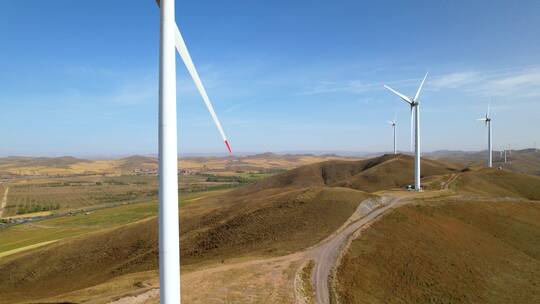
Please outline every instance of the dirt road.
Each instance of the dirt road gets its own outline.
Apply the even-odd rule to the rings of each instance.
[[[3,217],[3,212],[7,204],[7,200],[9,189],[10,188],[6,186],[6,187],[2,200],[0,204],[0,218]]]
[[[442,183],[441,186],[441,190],[449,190],[449,188],[450,184],[456,180],[459,176],[460,175],[455,173],[450,175],[448,180],[447,181]]]
[[[315,267],[312,276],[312,282],[315,289],[315,301],[319,304],[325,304],[330,303],[329,286],[329,279],[333,272],[340,255],[342,251],[355,232],[373,221],[390,209],[396,207],[401,204],[404,200],[398,196],[384,196],[377,198],[371,198],[362,202],[351,218],[335,233],[311,250],[310,254],[315,263]]]
[[[152,300],[154,300],[159,299],[160,291],[159,289],[151,289],[147,291],[138,295],[136,295],[124,297],[120,299],[109,303],[110,304],[144,304]]]

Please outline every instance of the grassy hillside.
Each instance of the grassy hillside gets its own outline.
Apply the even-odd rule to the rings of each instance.
[[[413,175],[414,169],[414,159],[409,156],[401,155],[398,157],[390,159],[382,163],[369,168],[343,182],[336,184],[344,186],[370,192],[393,188],[400,188],[414,183]],[[456,171],[455,168],[439,162],[423,159],[421,168],[422,178],[451,173]]]
[[[201,213],[196,217],[192,216],[191,209],[201,209],[200,204],[194,204],[181,215],[182,225],[182,253],[185,263],[194,263],[202,260],[235,257],[245,254],[256,255],[281,255],[293,252],[315,244],[337,229],[354,211],[360,202],[369,197],[365,193],[351,189],[339,188],[305,188],[291,191],[270,190],[254,195],[243,196],[236,199],[219,203],[224,206],[207,213]]]
[[[474,170],[461,173],[451,187],[461,193],[468,193],[482,195],[488,195],[502,197],[524,198],[532,200],[540,200],[540,177],[503,170],[491,169],[486,168],[479,170]]]
[[[406,206],[395,210],[377,222],[357,239],[353,241],[338,270],[337,292],[343,303],[389,303],[393,302],[414,303],[536,303],[540,301],[540,207],[538,203],[518,202],[466,202],[440,203],[429,205]]]
[[[150,202],[130,205],[120,206],[116,208],[110,208],[99,210],[86,214],[81,214],[51,219],[23,225],[17,225],[0,230],[0,259],[11,251],[21,250],[28,246],[33,246],[47,242],[60,240],[93,232],[117,227],[156,215],[157,211],[157,202]]]
[[[360,202],[369,196],[365,193],[351,189],[318,187],[284,191],[280,189],[269,189],[253,195],[240,196],[228,194],[200,198],[195,202],[181,208],[181,257],[185,266],[247,256],[268,256],[281,255],[299,250],[315,244],[337,229],[354,211]],[[10,273],[10,280],[0,280],[0,303],[12,303],[14,299],[23,300],[44,298],[98,284],[120,275],[153,269],[157,268],[157,223],[154,218],[146,221],[71,238],[29,251],[11,255],[0,260],[0,273]],[[74,224],[75,229],[87,226],[84,222]]]
[[[386,189],[406,186],[413,182],[413,173],[414,159],[409,155],[385,155],[371,159],[356,161],[343,161],[341,160],[329,161],[303,166],[292,170],[275,175],[259,182],[250,187],[239,190],[242,193],[255,192],[263,189],[283,187],[284,188],[294,188],[314,186],[334,186],[345,187],[370,192]],[[456,168],[440,162],[429,160],[423,160],[422,165],[422,177],[444,174],[457,171]]]
[[[99,232],[60,242],[26,253],[22,253],[14,257],[8,257],[6,262],[0,262],[0,273],[9,275],[9,280],[0,280],[0,303],[11,303],[50,296],[95,285],[122,274],[153,269],[157,268],[157,229],[155,221],[145,221],[145,222],[121,227],[112,231]]]
[[[384,303],[394,294],[403,292],[403,299],[413,302],[424,302],[437,298],[449,300],[462,299],[474,302],[492,298],[490,293],[479,295],[467,289],[496,290],[504,285],[500,280],[508,276],[512,287],[536,292],[526,280],[536,283],[538,248],[530,244],[539,244],[538,205],[530,203],[481,203],[467,202],[401,208],[384,218],[352,245],[341,269],[339,293],[351,303],[365,298],[365,291],[375,290],[366,298]],[[385,155],[374,159],[356,161],[334,160],[307,165],[262,179],[243,187],[225,191],[192,193],[184,198],[180,213],[181,227],[181,255],[183,266],[191,269],[235,258],[280,256],[307,248],[319,242],[341,226],[362,201],[378,190],[405,186],[412,182],[413,158],[405,155]],[[157,224],[154,203],[123,206],[97,211],[91,214],[43,221],[8,228],[0,233],[0,273],[9,273],[9,280],[0,280],[0,303],[12,303],[16,300],[42,299],[96,285],[118,276],[157,269]],[[461,172],[441,162],[424,160],[422,166],[425,177],[446,180],[449,174],[458,178],[450,185],[461,194],[499,195],[537,199],[540,178],[497,170],[486,170]],[[235,176],[223,175],[207,175],[218,183]],[[194,185],[201,176],[189,174],[184,181]],[[129,184],[136,182],[139,176],[121,177],[110,178],[115,182],[131,177]],[[25,247],[43,245],[26,251],[12,252]],[[521,276],[513,277],[525,268],[532,269]],[[504,267],[491,270],[500,262]],[[12,251],[9,255],[1,256],[5,251]],[[489,256],[485,263],[481,256]]]

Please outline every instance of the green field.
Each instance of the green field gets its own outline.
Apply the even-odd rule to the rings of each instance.
[[[42,220],[0,229],[0,259],[7,252],[47,242],[60,240],[85,234],[117,227],[134,222],[156,216],[158,211],[157,199],[144,202],[128,204],[86,212],[81,212],[56,218]],[[189,204],[203,198],[209,197],[223,193],[223,191],[213,191],[184,194],[180,195],[181,206]]]
[[[8,216],[43,211],[72,209],[92,206],[97,205],[128,202],[142,201],[151,199],[156,197],[157,191],[157,181],[155,177],[145,176],[123,176],[121,177],[89,177],[74,179],[65,179],[35,180],[23,181],[11,184],[4,216]]]
[[[46,242],[59,240],[101,230],[115,227],[153,216],[157,215],[157,203],[153,201],[144,203],[129,205],[125,205],[114,208],[101,209],[88,214],[82,213],[75,215],[34,222],[10,227],[0,230],[0,258],[3,252],[10,251],[15,249]]]
[[[3,214],[4,217],[45,211],[60,212],[67,210],[85,208],[98,205],[107,205],[123,203],[141,202],[157,198],[158,181],[156,176],[148,175],[126,175],[124,176],[90,176],[74,178],[60,178],[20,180],[11,183],[6,208]],[[179,176],[179,190],[181,194],[185,194],[228,189],[248,184],[269,175],[268,173],[236,173],[232,175],[196,174]]]

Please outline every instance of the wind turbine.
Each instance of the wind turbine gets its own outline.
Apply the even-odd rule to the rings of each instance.
[[[176,76],[175,49],[178,51],[207,107],[224,141],[229,153],[232,153],[229,143],[192,61],[186,46],[175,21],[175,0],[156,0],[161,12],[160,40],[159,85],[159,262],[160,284],[160,304],[181,304],[180,279],[180,256],[178,198],[178,169],[176,105]]]
[[[393,132],[393,154],[396,155],[397,153],[397,147],[396,132],[396,128],[397,120],[395,116],[394,115],[394,120],[390,121],[386,121],[392,126]]]
[[[410,106],[411,114],[411,137],[413,130],[413,118],[414,120],[414,131],[415,163],[415,190],[420,192],[421,188],[421,184],[420,180],[421,174],[420,158],[421,154],[420,147],[420,109],[419,96],[425,81],[429,73],[426,73],[413,99],[406,96],[396,91],[390,87],[384,84],[384,87],[401,98],[405,102]]]
[[[488,167],[491,168],[492,166],[492,131],[490,111],[490,105],[488,105],[488,109],[486,113],[485,117],[477,119],[479,121],[484,121],[486,126],[488,129]]]

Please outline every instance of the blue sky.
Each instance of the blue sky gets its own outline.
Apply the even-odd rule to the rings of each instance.
[[[508,144],[515,148],[531,147],[535,141],[540,142],[540,1],[219,1],[199,0],[195,1],[176,1],[176,17],[194,61],[235,151],[241,152],[286,151],[387,151],[391,149],[391,128],[385,123],[397,113],[399,149],[409,148],[409,116],[407,107],[382,87],[384,83],[412,96],[426,71],[431,72],[422,95],[422,146],[425,151],[444,149],[481,150],[486,144],[486,129],[476,119],[484,113],[491,99],[495,148]],[[0,136],[0,155],[51,155],[112,156],[140,153],[148,154],[157,152],[157,109],[159,12],[153,0],[109,1],[52,1],[8,0],[0,2]],[[223,153],[225,149],[199,96],[183,65],[178,58],[179,145],[181,153]]]

